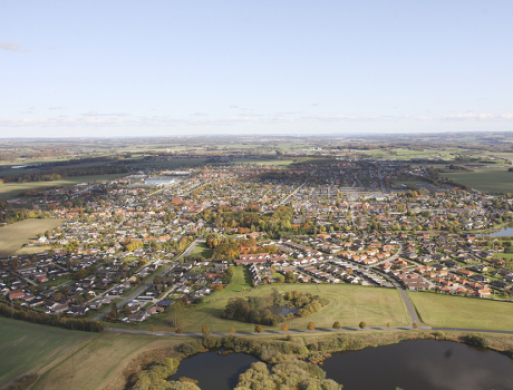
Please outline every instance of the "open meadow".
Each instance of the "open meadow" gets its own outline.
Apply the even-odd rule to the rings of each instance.
[[[461,328],[484,329],[506,330],[513,331],[513,323],[511,319],[513,315],[513,303],[505,302],[496,302],[489,300],[474,298],[458,297],[441,294],[417,292],[408,292],[408,295],[418,314],[420,321],[426,325],[436,327],[450,327]]]
[[[0,316],[0,389],[16,378],[39,370],[53,361],[78,349],[80,344],[99,336],[93,333],[73,331],[7,319]]]
[[[30,219],[0,227],[0,257],[9,256],[21,250],[23,244],[27,243],[30,240],[36,240],[39,233],[43,233],[47,230],[53,229],[59,226],[63,223],[62,219],[47,218],[45,219]]]
[[[513,172],[508,172],[508,169],[488,168],[490,169],[476,169],[472,172],[445,173],[441,174],[457,183],[469,186],[480,191],[486,192],[507,193],[513,193]]]
[[[308,322],[313,321],[318,328],[331,328],[335,321],[339,321],[343,327],[357,327],[360,321],[365,321],[369,327],[384,327],[388,321],[395,326],[405,326],[410,325],[410,320],[398,290],[340,284],[336,285],[322,284],[279,284],[267,285],[251,288],[249,276],[236,271],[232,283],[223,290],[205,299],[205,303],[186,308],[182,328],[184,332],[200,332],[203,325],[207,323],[214,332],[227,332],[233,326],[237,331],[244,332],[253,331],[253,325],[249,323],[223,319],[221,315],[229,299],[233,297],[263,296],[270,294],[273,287],[282,292],[297,290],[310,293],[316,295],[321,293],[330,302],[318,312],[304,318],[297,318],[291,321],[291,329],[305,330]],[[159,331],[175,331],[169,323],[168,314],[164,313],[153,317],[141,324],[131,326],[122,324],[109,326],[149,330],[153,326]],[[281,324],[275,326],[263,326],[264,330],[280,330]],[[236,269],[241,271],[241,266]]]

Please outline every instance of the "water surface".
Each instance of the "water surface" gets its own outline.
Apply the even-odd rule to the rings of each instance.
[[[239,375],[247,370],[253,362],[258,362],[258,359],[250,355],[242,353],[231,353],[225,356],[219,355],[219,352],[208,352],[197,354],[190,358],[182,360],[176,374],[171,377],[171,380],[176,381],[181,377],[187,377],[193,379],[198,380],[198,386],[203,390],[229,390],[234,389],[238,381]]]
[[[327,377],[332,379],[343,385],[343,390],[393,390],[397,387],[407,390],[503,390],[513,389],[513,361],[503,354],[497,352],[471,347],[467,345],[451,342],[441,342],[433,340],[417,340],[402,342],[398,344],[343,353],[337,353],[325,361],[321,368],[327,372]]]

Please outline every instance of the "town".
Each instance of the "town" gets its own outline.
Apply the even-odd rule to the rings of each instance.
[[[28,206],[42,218],[54,220],[58,226],[40,234],[39,238],[26,243],[27,254],[11,255],[0,259],[0,286],[6,304],[57,316],[107,321],[109,325],[139,323],[153,316],[166,316],[166,309],[180,299],[185,305],[202,303],[206,297],[221,292],[237,274],[249,279],[252,286],[267,284],[347,284],[443,294],[474,298],[509,301],[513,292],[512,243],[508,236],[489,235],[513,223],[513,195],[492,196],[456,184],[438,175],[430,165],[363,159],[319,159],[293,165],[287,170],[278,165],[223,164],[176,170],[140,170],[103,183],[86,182],[70,187],[39,188],[8,201],[7,208]]]

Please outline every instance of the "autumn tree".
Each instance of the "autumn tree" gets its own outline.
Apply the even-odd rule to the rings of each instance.
[[[256,324],[255,331],[255,332],[260,333],[263,331],[263,327],[259,324],[257,326]]]
[[[202,326],[201,332],[206,336],[210,334],[210,329],[209,325],[206,324]]]
[[[341,329],[341,325],[339,321],[335,321],[337,322],[334,322],[333,327],[335,329]]]
[[[281,329],[282,331],[287,332],[289,331],[289,324],[285,323],[283,325],[282,323]]]
[[[362,329],[366,328],[367,324],[363,321],[362,320],[359,324],[359,327]]]
[[[307,329],[310,330],[314,330],[315,328],[315,326],[313,322],[309,322],[307,326]]]

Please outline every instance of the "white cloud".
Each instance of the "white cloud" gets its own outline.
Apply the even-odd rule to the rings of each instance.
[[[23,49],[15,42],[0,42],[0,48],[6,50],[16,52],[28,52],[28,50]]]
[[[444,120],[469,121],[477,121],[504,120],[513,119],[513,114],[506,114],[498,115],[487,113],[489,114],[478,114],[469,112],[467,113],[453,114],[447,115],[442,118]]]
[[[81,115],[88,117],[105,117],[114,116],[123,117],[128,116],[131,114],[125,113],[99,113],[98,111],[95,110],[89,111]]]

